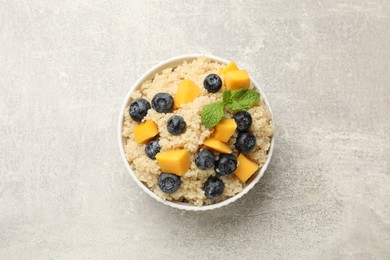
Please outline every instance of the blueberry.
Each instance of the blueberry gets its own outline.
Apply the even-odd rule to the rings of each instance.
[[[240,131],[245,131],[249,129],[252,123],[252,118],[250,114],[246,111],[241,111],[234,114],[233,117],[237,125],[237,130]]]
[[[214,166],[215,162],[215,157],[213,153],[209,150],[208,149],[204,149],[198,153],[195,158],[195,163],[198,168],[202,170],[206,170]]]
[[[145,148],[145,152],[147,156],[151,159],[156,159],[156,154],[160,152],[161,148],[159,144],[159,140],[158,139],[154,139],[146,144]]]
[[[256,144],[256,139],[254,135],[250,132],[240,132],[236,140],[235,147],[238,151],[245,153],[249,153],[250,152],[255,148]]]
[[[237,161],[236,157],[232,154],[220,154],[219,159],[216,163],[215,166],[215,171],[218,175],[223,176],[228,176],[232,174],[236,170],[237,166]]]
[[[157,93],[153,98],[151,104],[152,102],[152,106],[157,112],[162,113],[167,113],[171,111],[173,106],[174,101],[171,95],[167,93]]]
[[[171,194],[177,191],[179,188],[181,184],[181,180],[180,177],[174,174],[168,173],[163,173],[159,175],[158,183],[160,190],[164,192],[164,193]]]
[[[182,116],[174,115],[170,117],[167,122],[167,128],[168,132],[174,135],[178,135],[184,132],[185,130],[186,124]]]
[[[223,181],[215,177],[211,177],[205,182],[204,187],[205,196],[210,199],[213,199],[219,196],[223,193],[224,189],[224,185]]]
[[[218,92],[218,91],[222,86],[222,81],[220,77],[216,74],[208,74],[204,80],[203,84],[205,88],[206,88],[209,93],[214,93]]]
[[[146,100],[142,98],[137,98],[139,99],[136,99],[130,104],[129,111],[130,116],[134,121],[141,122],[142,120],[146,115],[148,111],[151,107],[149,102]]]

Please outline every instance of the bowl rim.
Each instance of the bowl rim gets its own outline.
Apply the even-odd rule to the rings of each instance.
[[[256,177],[247,185],[243,189],[242,191],[232,197],[217,203],[209,205],[201,206],[192,205],[187,203],[170,201],[161,198],[151,190],[137,178],[126,158],[125,151],[125,139],[122,135],[123,124],[124,118],[124,114],[129,103],[130,97],[134,90],[138,87],[151,76],[153,77],[156,73],[161,72],[164,68],[168,68],[173,63],[181,64],[180,62],[191,60],[202,57],[225,64],[228,64],[230,61],[220,57],[208,54],[188,54],[171,57],[155,65],[142,74],[131,87],[120,107],[117,133],[118,135],[118,145],[122,160],[131,176],[138,186],[151,197],[165,205],[179,209],[191,211],[204,211],[219,208],[227,205],[237,200],[242,197],[251,190],[264,174],[271,160],[273,153],[275,138],[275,131],[273,134],[268,152],[268,156],[265,163],[258,172]],[[269,101],[257,82],[250,76],[250,79],[255,88],[259,91],[262,98],[268,108],[272,118],[272,123],[274,126],[274,119]],[[240,69],[241,67],[237,64]],[[251,75],[250,71],[249,75]]]

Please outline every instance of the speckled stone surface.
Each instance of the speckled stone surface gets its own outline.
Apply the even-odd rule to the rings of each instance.
[[[0,259],[220,259],[390,259],[390,2],[386,0],[356,1],[268,1],[264,0],[238,1],[97,1],[50,1],[0,0]],[[120,105],[130,86],[144,71],[164,59],[187,52],[212,54],[234,60],[247,69],[260,82],[272,105],[277,131],[274,157],[264,178],[246,196],[230,206],[210,212],[184,212],[161,205],[142,192],[127,173],[118,151],[116,123]]]

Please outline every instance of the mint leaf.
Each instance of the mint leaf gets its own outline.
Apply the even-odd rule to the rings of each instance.
[[[260,100],[260,94],[256,90],[242,89],[237,90],[225,90],[222,95],[222,100],[208,105],[204,108],[201,114],[201,118],[202,122],[207,128],[211,128],[218,124],[221,119],[223,118],[224,114],[224,107],[226,106],[231,109],[235,111],[242,110],[246,110],[250,108],[257,102]]]
[[[260,100],[260,94],[255,90],[243,89],[239,89],[241,90],[234,90],[229,92],[231,92],[229,100],[230,101],[225,103],[227,107],[235,111],[240,110],[246,110],[250,108],[257,102]],[[226,96],[228,95],[227,93]]]
[[[243,108],[242,109],[242,105],[239,102],[235,101],[233,101],[226,106],[234,111],[245,110],[247,109]]]
[[[223,101],[225,105],[229,103],[230,103],[231,91],[227,90],[225,90],[222,94]]]
[[[219,102],[212,103],[206,106],[203,110],[201,114],[201,120],[203,124],[204,124],[206,128],[211,128],[218,124],[219,121],[223,118],[224,114],[224,102],[222,101],[217,101]]]

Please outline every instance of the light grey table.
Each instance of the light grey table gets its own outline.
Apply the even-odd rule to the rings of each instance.
[[[386,0],[358,1],[254,1],[130,1],[126,0],[110,1],[50,1],[0,0],[0,259],[185,259],[338,259],[390,259],[390,2]],[[150,198],[137,187],[125,169],[117,148],[116,125],[119,108],[132,83],[147,69],[166,58],[186,53],[201,53],[212,54],[236,61],[252,73],[267,94],[273,109],[277,131],[274,158],[264,178],[244,198],[225,208],[203,213],[184,212],[161,205]]]

